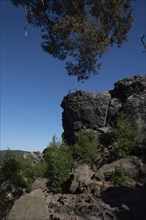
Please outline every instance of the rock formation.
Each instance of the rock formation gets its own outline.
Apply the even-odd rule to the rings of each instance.
[[[63,109],[62,122],[64,130],[64,137],[68,143],[73,143],[74,132],[89,128],[95,130],[100,133],[107,131],[110,126],[112,125],[116,115],[117,117],[120,111],[124,112],[131,122],[135,124],[137,128],[140,135],[141,139],[145,137],[146,129],[146,78],[139,76],[135,76],[130,78],[126,78],[117,82],[114,86],[115,86],[113,90],[99,93],[88,93],[84,91],[77,91],[74,93],[68,94],[63,100],[61,105]]]
[[[2,201],[0,196],[0,219],[5,220],[30,220],[34,219],[43,220],[146,220],[146,166],[145,155],[140,154],[136,155],[130,155],[120,159],[113,157],[113,145],[106,146],[102,144],[98,148],[97,161],[94,163],[87,163],[81,159],[74,160],[72,169],[67,180],[62,187],[62,193],[53,193],[51,190],[51,183],[49,177],[36,179],[29,190],[22,188],[15,188],[10,180],[4,181],[0,186],[0,194],[3,190],[5,193]],[[108,134],[116,117],[120,112],[124,112],[129,120],[137,127],[140,140],[145,139],[146,129],[146,80],[144,77],[136,76],[135,77],[123,79],[116,83],[113,90],[100,93],[89,93],[82,91],[76,91],[75,93],[69,94],[64,98],[61,106],[63,107],[63,119],[64,137],[69,144],[74,141],[74,133],[84,129],[92,129],[98,137],[102,134]],[[38,152],[23,154],[23,159],[32,158],[33,164],[38,164],[44,159],[42,154]],[[116,174],[117,168],[122,170],[120,174]],[[45,149],[43,153],[45,154]]]
[[[118,160],[110,164],[106,164],[98,170],[96,171],[91,170],[91,167],[86,164],[76,163],[72,170],[71,176],[70,193],[64,194],[55,194],[46,191],[48,187],[46,179],[39,179],[35,181],[30,192],[28,193],[24,193],[21,197],[16,199],[6,218],[1,218],[4,220],[19,220],[21,219],[26,220],[30,219],[43,220],[135,220],[145,220],[146,212],[146,202],[145,204],[146,196],[146,165],[139,159],[136,157],[130,156],[126,158]],[[110,174],[114,173],[115,166],[124,166],[129,172],[129,177],[127,183],[120,187],[113,184],[110,178]]]

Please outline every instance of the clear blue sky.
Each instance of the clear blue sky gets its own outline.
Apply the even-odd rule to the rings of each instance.
[[[28,25],[28,34],[26,38],[24,35],[24,31],[25,17],[23,9],[14,7],[9,0],[0,0],[1,12],[1,97],[1,149],[8,149],[6,148],[34,151],[42,151],[48,144],[51,140],[54,134],[58,137],[60,137],[63,131],[62,124],[62,110],[60,106],[62,100],[69,90],[75,89],[75,78],[67,76],[64,63],[56,59],[51,58],[47,53],[43,52],[40,46],[41,40],[39,30]],[[143,75],[146,71],[146,63],[145,58],[146,54],[142,53],[142,46],[138,36],[141,34],[146,34],[146,0],[137,0],[132,2],[133,9],[135,20],[133,27],[129,33],[128,41],[120,49],[116,47],[112,48],[107,55],[102,57],[103,66],[98,76],[94,76],[89,80],[84,82],[84,84],[78,83],[77,88],[83,90],[93,92],[99,92],[111,89],[113,88],[115,82],[125,77],[129,77],[138,74]]]

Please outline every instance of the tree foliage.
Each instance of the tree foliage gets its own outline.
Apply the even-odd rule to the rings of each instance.
[[[50,178],[51,190],[56,193],[62,192],[63,188],[63,186],[67,180],[71,171],[71,170],[73,163],[73,159],[72,157],[70,148],[64,143],[63,142],[59,144],[59,143],[54,137],[48,148],[45,150],[44,155],[45,160],[47,165],[48,171],[47,173],[49,178]]]
[[[41,162],[37,164],[33,164],[31,157],[24,160],[21,155],[19,155],[12,153],[9,149],[8,151],[5,158],[2,163],[0,169],[0,184],[5,181],[7,180],[11,180],[14,186],[18,186],[22,187],[31,188],[32,183],[39,177],[41,177],[45,176],[47,168],[45,163],[43,162]]]
[[[115,153],[117,158],[123,158],[128,155],[132,154],[137,151],[136,150],[138,146],[138,136],[136,127],[127,119],[124,113],[121,113],[117,118],[116,125],[114,129],[113,130],[113,139],[116,144],[117,145],[115,149]]]
[[[35,26],[40,27],[43,41],[41,45],[44,51],[61,60],[66,60],[66,68],[69,75],[76,76],[78,80],[83,80],[88,79],[91,74],[97,74],[101,64],[98,59],[108,51],[109,47],[115,44],[119,46],[127,39],[127,34],[131,27],[133,22],[131,6],[130,5],[130,1],[126,0],[55,0],[11,0],[13,4],[17,6],[21,5],[24,8],[28,22]]]
[[[98,149],[99,145],[98,141],[95,137],[95,135],[94,133],[90,131],[83,130],[75,134],[75,143],[72,147],[72,154],[74,159],[78,159],[81,160],[86,163],[92,164],[97,160],[98,156]]]

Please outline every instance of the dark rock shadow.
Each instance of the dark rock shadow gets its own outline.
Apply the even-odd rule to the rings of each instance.
[[[146,185],[132,189],[130,188],[125,186],[117,187],[113,187],[109,188],[105,191],[101,193],[101,198],[104,202],[112,207],[117,209],[116,214],[117,220],[145,220],[146,218]]]

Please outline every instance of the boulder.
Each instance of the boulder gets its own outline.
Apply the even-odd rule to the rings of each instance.
[[[81,164],[76,167],[74,168],[73,169],[70,179],[71,179],[71,183],[69,189],[70,192],[72,193],[76,193],[83,192],[84,188],[85,188],[92,182],[91,177],[92,177],[94,173],[89,166],[90,165],[85,164]]]
[[[125,78],[121,80],[120,80],[114,84],[114,90],[111,91],[112,97],[113,98],[118,98],[123,102],[130,96],[133,94],[137,94],[139,95],[144,92],[146,88],[145,85],[146,87],[145,81],[146,81],[145,77],[142,77],[138,75],[133,76],[135,77]]]
[[[146,181],[142,178],[145,176],[145,170],[146,166],[138,157],[134,156],[129,156],[129,157],[121,159],[120,159],[109,164],[106,164],[101,167],[95,174],[95,179],[100,180],[112,180],[109,178],[113,177],[113,175],[115,171],[115,167],[123,167],[128,173],[129,180],[132,180],[136,182],[141,182]]]
[[[47,191],[48,185],[47,187],[48,183],[48,179],[46,178],[40,178],[36,179],[34,183],[33,183],[31,187],[31,191],[33,191],[37,189],[42,189],[43,191]]]
[[[26,220],[31,219],[40,220],[47,220],[49,215],[49,212],[47,207],[46,204],[45,197],[44,199],[42,195],[39,191],[39,193],[34,192],[36,193],[31,194],[27,194],[22,196],[17,200],[15,202],[12,208],[8,214],[6,218],[6,220],[22,220],[20,219]]]
[[[100,131],[105,130],[105,127],[109,128],[113,126],[116,116],[118,116],[121,111],[123,111],[129,119],[134,126],[136,126],[141,140],[145,137],[146,129],[146,78],[139,76],[133,76],[135,77],[126,78],[117,82],[114,86],[115,86],[113,90],[108,91],[99,93],[88,93],[83,91],[79,91],[72,93],[68,94],[63,100],[61,104],[63,111],[62,118],[62,122],[64,130],[64,137],[68,144],[72,144],[74,141],[74,133],[79,131],[83,129],[91,129],[96,131],[100,136]]]
[[[77,91],[77,92],[67,95],[62,102],[61,106],[64,110],[63,115],[63,119],[64,135],[68,142],[72,142],[73,141],[73,137],[74,131],[78,131],[78,130],[90,128],[92,129],[96,129],[99,127],[105,127],[106,125],[108,111],[109,105],[111,98],[111,96],[109,92],[98,93],[92,94],[81,91]]]

